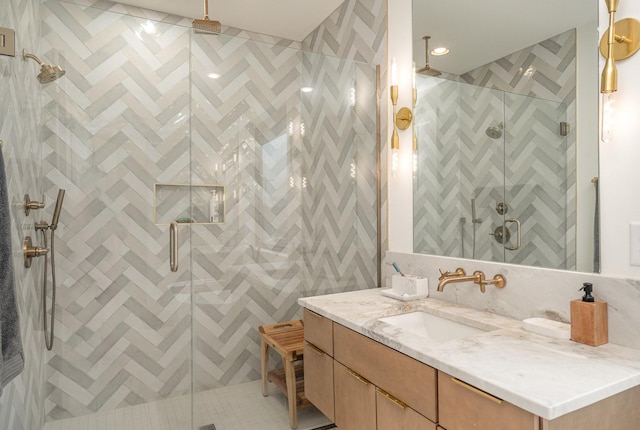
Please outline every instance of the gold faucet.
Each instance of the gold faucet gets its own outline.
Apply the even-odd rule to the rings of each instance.
[[[484,273],[481,271],[475,271],[473,275],[467,276],[463,268],[458,268],[453,272],[446,271],[440,269],[441,276],[439,278],[438,291],[442,292],[445,286],[450,283],[469,282],[473,282],[479,285],[482,293],[485,293],[486,289],[486,285],[494,285],[498,288],[504,288],[506,285],[506,278],[500,274],[496,274],[493,279],[487,280]]]

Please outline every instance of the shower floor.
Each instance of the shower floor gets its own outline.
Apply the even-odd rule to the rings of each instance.
[[[290,430],[286,399],[272,384],[269,397],[263,397],[261,391],[261,381],[256,381],[199,393],[194,396],[195,430],[213,424],[216,430]],[[188,429],[190,412],[189,395],[80,417],[47,422],[42,430],[171,430]],[[311,407],[298,411],[298,430],[310,430],[329,425],[330,421],[315,408]]]

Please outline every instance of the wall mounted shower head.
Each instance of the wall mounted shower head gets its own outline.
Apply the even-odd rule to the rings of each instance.
[[[486,132],[487,136],[488,136],[493,139],[498,139],[502,137],[504,125],[501,122],[499,125],[495,126],[491,126],[487,128]]]
[[[35,61],[41,66],[41,70],[37,77],[40,83],[43,84],[51,82],[61,77],[66,73],[63,67],[57,65],[45,64],[40,58],[33,54],[27,52],[23,48],[23,59],[31,58]]]

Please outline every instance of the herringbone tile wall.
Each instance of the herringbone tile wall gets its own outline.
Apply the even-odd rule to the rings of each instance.
[[[47,415],[52,419],[88,414],[187,393],[190,385],[190,344],[194,341],[193,376],[198,391],[260,378],[258,325],[301,317],[297,297],[374,286],[376,273],[375,188],[375,74],[372,67],[295,50],[285,41],[272,44],[242,37],[193,35],[183,26],[125,15],[101,8],[51,1],[45,3],[44,32],[47,56],[56,54],[68,70],[59,92],[50,91],[46,105],[44,174],[51,194],[60,186],[67,189],[59,246],[58,338],[47,368]],[[216,225],[185,225],[180,227],[180,269],[176,275],[168,271],[168,227],[153,225],[153,186],[154,182],[189,183],[218,183],[226,185],[226,224]],[[300,93],[302,84],[314,87],[312,94]]]
[[[36,259],[30,269],[24,269],[22,258],[22,242],[25,236],[32,236],[37,244],[41,243],[34,230],[34,222],[51,215],[49,199],[44,215],[36,211],[25,217],[22,205],[23,196],[27,193],[36,200],[41,200],[43,188],[41,180],[42,166],[42,149],[39,130],[42,87],[35,77],[39,71],[36,62],[21,60],[20,49],[25,48],[39,55],[39,0],[0,0],[0,27],[14,28],[16,32],[16,57],[0,56],[0,139],[5,143],[2,147],[11,215],[11,236],[16,298],[20,320],[20,327],[25,363],[23,372],[4,388],[0,401],[0,428],[14,430],[40,429],[44,418],[42,413],[45,393],[42,381],[44,377],[44,346],[42,328],[41,293],[42,259]]]
[[[470,81],[471,85],[446,80],[420,77],[416,124],[419,141],[419,169],[414,178],[415,193],[414,210],[414,248],[415,252],[499,261],[562,269],[575,267],[575,134],[566,138],[559,136],[559,122],[575,120],[575,34],[570,31],[462,76],[463,81]],[[494,208],[500,201],[506,201],[510,208],[504,219],[513,217],[522,221],[523,245],[517,252],[507,251],[489,235],[504,221]],[[474,251],[470,201],[476,198],[477,216],[483,221],[475,226],[476,241]],[[492,140],[485,134],[486,128],[504,123],[504,137]],[[515,246],[515,237],[508,243]]]
[[[387,2],[383,0],[346,0],[327,19],[302,42],[302,49],[333,57],[346,58],[373,65],[380,65],[380,80],[381,84],[380,111],[381,118],[387,118],[387,112],[389,108],[389,97],[386,91],[387,73],[386,65],[387,61]],[[381,226],[381,257],[384,262],[386,250],[388,246],[387,227],[387,174],[381,174],[380,208]],[[380,128],[381,143],[380,154],[382,172],[386,172],[386,164],[389,140],[387,125],[387,121],[381,121]]]

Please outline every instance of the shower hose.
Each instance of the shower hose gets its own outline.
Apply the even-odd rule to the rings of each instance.
[[[43,280],[42,296],[43,316],[43,326],[45,338],[45,345],[47,350],[51,351],[53,346],[54,332],[54,325],[56,297],[56,282],[55,259],[55,231],[51,229],[51,249],[50,253],[51,257],[52,285],[52,290],[50,324],[48,324],[47,317],[47,291],[48,253],[44,255]],[[45,249],[47,246],[47,236],[46,229],[41,230],[44,245]]]

